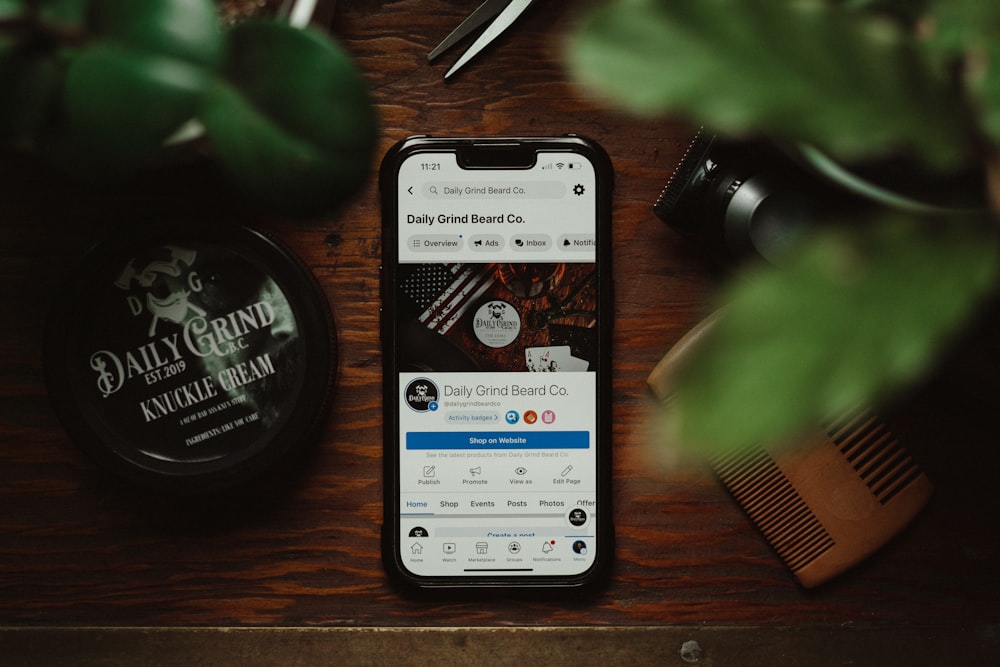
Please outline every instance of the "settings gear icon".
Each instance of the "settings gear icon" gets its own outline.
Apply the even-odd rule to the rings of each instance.
[[[581,184],[576,184],[573,188],[574,195],[581,196],[584,194],[585,190],[584,186]]]

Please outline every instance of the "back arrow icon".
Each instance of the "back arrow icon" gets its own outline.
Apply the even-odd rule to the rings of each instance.
[[[413,195],[413,186],[410,186],[408,189],[409,194]]]

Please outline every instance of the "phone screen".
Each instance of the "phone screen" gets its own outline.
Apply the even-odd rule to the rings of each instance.
[[[454,150],[428,150],[407,155],[398,167],[392,318],[393,394],[385,394],[395,412],[394,426],[397,564],[411,576],[426,578],[578,577],[593,569],[601,544],[599,473],[601,442],[600,374],[611,370],[602,367],[604,275],[598,261],[599,171],[587,156],[563,150],[537,151],[529,167],[516,168],[465,167]]]

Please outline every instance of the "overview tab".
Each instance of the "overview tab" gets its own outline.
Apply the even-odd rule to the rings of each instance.
[[[407,242],[407,246],[410,251],[417,252],[429,252],[433,253],[448,252],[457,252],[463,249],[464,245],[464,240],[461,234],[426,234],[410,236]]]

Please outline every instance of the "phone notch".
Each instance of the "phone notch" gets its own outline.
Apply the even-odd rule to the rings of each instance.
[[[460,167],[467,170],[486,169],[530,169],[535,166],[537,159],[537,148],[523,143],[503,142],[471,142],[458,148],[457,153],[457,160]]]

